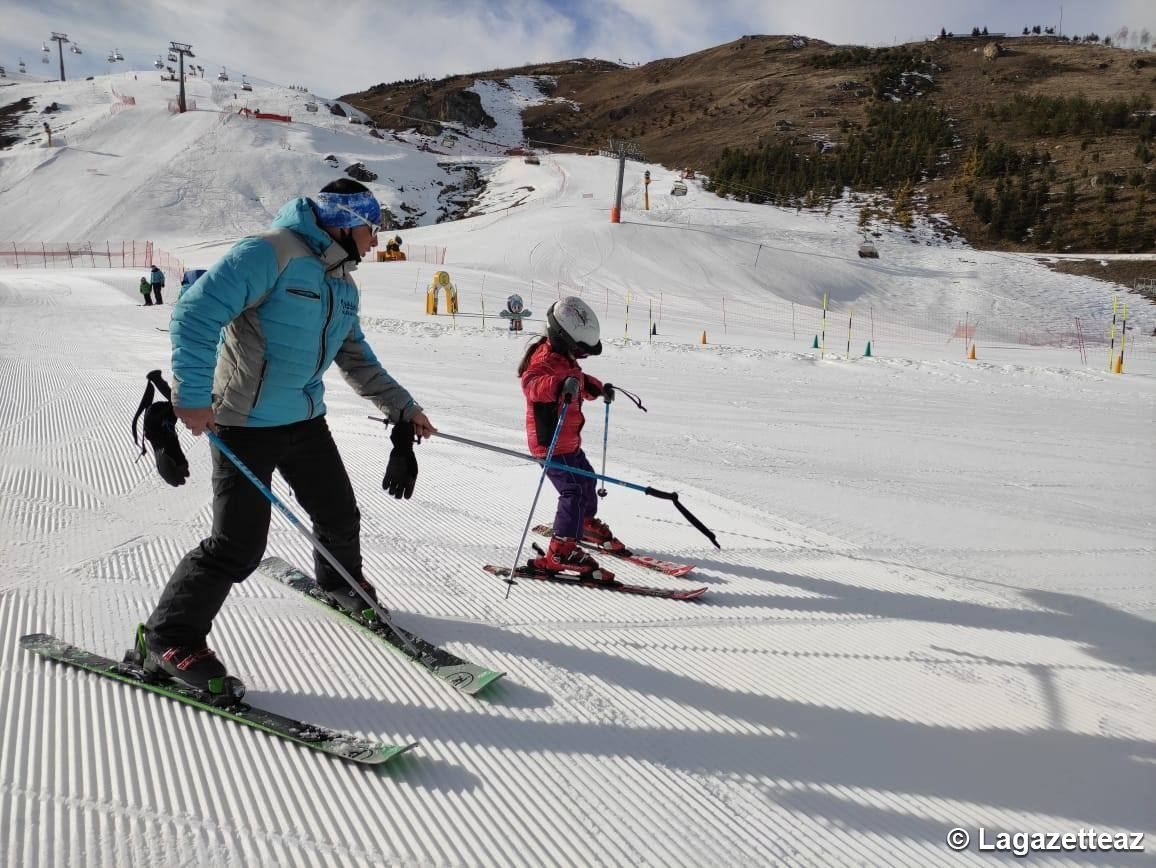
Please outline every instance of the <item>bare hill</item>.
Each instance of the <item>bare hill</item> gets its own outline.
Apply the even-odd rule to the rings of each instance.
[[[1156,66],[1151,54],[1045,37],[953,38],[876,50],[840,46],[794,36],[750,36],[703,51],[631,68],[603,61],[575,60],[457,76],[434,82],[423,80],[381,85],[343,98],[370,114],[379,125],[399,129],[421,126],[436,134],[439,121],[454,121],[484,130],[487,123],[470,88],[475,80],[538,75],[560,100],[528,109],[524,117],[528,139],[540,148],[602,148],[610,137],[636,140],[649,160],[716,175],[725,150],[746,152],[756,163],[761,149],[787,146],[803,160],[824,160],[880,122],[871,110],[888,104],[933,105],[949,120],[957,141],[934,158],[935,171],[918,173],[909,193],[918,207],[944,213],[975,244],[1009,249],[1127,251],[1153,250],[1156,231],[1156,178],[1151,117],[1119,125],[1089,122],[1046,131],[1028,119],[1015,100],[1037,98],[1038,112],[1058,114],[1070,109],[1058,102],[1083,96],[1087,107],[1074,109],[1102,116],[1121,104],[1151,108]],[[1022,165],[976,176],[973,158],[977,142],[1011,149]],[[780,173],[778,186],[767,199],[803,202],[809,192],[804,181],[787,183]],[[1003,211],[1026,209],[1005,226],[1000,197],[1014,197],[1016,183],[1032,182],[1032,201],[1003,202]],[[902,193],[901,173],[885,183],[848,183],[861,192]]]

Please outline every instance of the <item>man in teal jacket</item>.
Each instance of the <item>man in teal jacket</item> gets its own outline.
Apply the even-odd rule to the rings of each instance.
[[[334,361],[352,388],[377,406],[410,440],[437,431],[411,395],[388,374],[368,344],[358,321],[359,292],[351,273],[376,243],[381,207],[368,188],[347,178],[328,184],[317,196],[292,200],[281,209],[271,231],[241,240],[179,299],[170,322],[174,413],[196,435],[213,430],[267,486],[278,469],[312,520],[314,533],[369,593],[377,594],[361,575],[360,516],[351,483],[326,422],[323,375]],[[147,667],[211,692],[220,692],[227,670],[205,643],[213,620],[234,584],[245,579],[258,565],[266,547],[271,505],[222,453],[213,448],[213,526],[211,534],[180,561],[149,620],[138,633],[138,648]],[[314,568],[319,583],[346,609],[361,610],[365,604],[328,562],[317,555]],[[414,461],[408,491],[417,473]]]

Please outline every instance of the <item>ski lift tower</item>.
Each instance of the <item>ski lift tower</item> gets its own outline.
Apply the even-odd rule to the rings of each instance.
[[[51,37],[51,41],[57,42],[58,46],[59,59],[60,79],[61,82],[65,81],[65,76],[63,60],[63,44],[71,42],[65,33],[52,32]]]
[[[178,102],[179,112],[183,113],[187,111],[186,104],[184,70],[184,60],[187,55],[189,58],[195,57],[191,45],[177,42],[170,42],[170,53],[176,53],[179,57],[179,93]]]
[[[643,161],[643,155],[639,145],[635,142],[611,138],[609,150],[611,155],[616,156],[618,160],[618,168],[614,203],[611,208],[610,217],[610,223],[620,223],[621,201],[625,167],[625,162],[628,157],[639,161]]]

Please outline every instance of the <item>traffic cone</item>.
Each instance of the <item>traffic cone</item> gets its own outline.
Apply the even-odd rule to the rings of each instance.
[[[702,332],[701,339],[701,344],[706,345],[707,343],[707,334],[705,330]]]
[[[812,349],[819,349],[819,340],[818,335],[816,335],[813,340]]]
[[[974,342],[969,349],[968,358],[970,360],[976,360],[976,350]]]
[[[1113,372],[1119,374],[1123,374],[1123,354],[1121,353],[1115,360],[1113,367]]]
[[[871,341],[868,341],[865,348],[864,357],[872,357],[872,346]]]

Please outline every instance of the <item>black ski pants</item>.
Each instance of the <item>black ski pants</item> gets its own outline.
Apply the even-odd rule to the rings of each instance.
[[[245,580],[257,567],[265,551],[271,516],[271,504],[226,456],[213,447],[213,532],[179,562],[146,626],[160,643],[182,646],[202,645],[233,584]],[[266,486],[270,486],[274,470],[279,471],[312,521],[314,533],[354,578],[363,581],[360,545],[360,515],[350,481],[324,416],[291,425],[274,427],[219,427],[219,437]],[[347,583],[324,558],[315,552],[315,574],[320,585],[329,589],[345,588]]]

